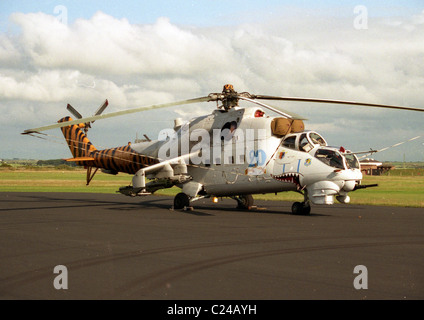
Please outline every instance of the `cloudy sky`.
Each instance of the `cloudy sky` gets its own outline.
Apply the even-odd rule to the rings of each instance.
[[[134,1],[45,1],[1,0],[0,5],[0,158],[25,158],[46,159],[71,157],[58,129],[47,131],[49,141],[20,135],[23,130],[53,123],[67,114],[66,106],[69,102],[85,116],[90,116],[105,99],[109,100],[108,112],[204,96],[212,92],[221,92],[223,84],[232,83],[237,91],[258,94],[336,99],[424,108],[424,1],[322,1],[178,0]],[[424,113],[304,103],[273,103],[307,118],[306,128],[320,132],[330,144],[357,151],[383,148],[424,134]],[[161,128],[172,127],[174,117],[188,118],[208,113],[216,106],[213,102],[144,112],[95,122],[88,135],[98,149],[123,145],[144,134],[156,139]],[[424,161],[424,137],[374,155],[378,160]]]

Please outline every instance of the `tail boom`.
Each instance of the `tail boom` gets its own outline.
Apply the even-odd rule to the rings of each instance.
[[[88,138],[79,125],[73,125],[61,127],[62,132],[73,156],[74,157],[66,161],[73,161],[78,165],[88,167],[93,167],[105,169],[115,173],[122,172],[131,174],[135,174],[140,169],[160,162],[155,158],[142,155],[133,150],[129,144],[125,146],[101,150],[97,150]],[[66,117],[59,120],[58,122],[72,121],[72,117]]]

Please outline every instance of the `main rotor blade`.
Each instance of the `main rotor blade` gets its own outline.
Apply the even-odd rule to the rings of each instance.
[[[254,100],[243,96],[241,96],[239,94],[238,98],[243,100],[251,102],[257,104],[274,112],[281,115],[286,118],[289,119],[307,120],[299,115],[289,112],[281,108],[277,107],[272,107],[268,105]]]
[[[417,139],[423,137],[421,136],[417,136],[408,140],[394,144],[394,145],[377,150],[371,150],[367,152],[363,152],[355,153],[356,154],[362,153],[366,153],[365,155],[360,157],[359,159],[365,158],[366,157],[371,154],[384,151],[391,148],[396,147],[403,144]]]
[[[162,104],[153,105],[145,107],[141,107],[125,110],[110,113],[106,114],[88,117],[70,121],[55,124],[32,129],[28,129],[24,131],[25,134],[30,133],[43,131],[67,126],[75,124],[91,122],[97,120],[109,118],[139,112],[154,109],[174,106],[202,102],[211,101],[210,97],[204,97],[186,100],[168,103]]]
[[[308,98],[294,97],[280,97],[276,96],[256,95],[251,96],[256,99],[269,100],[295,101],[300,102],[313,102],[317,103],[340,104],[350,105],[363,106],[382,108],[386,108],[404,110],[424,112],[424,109],[400,106],[387,105],[381,104],[364,103],[360,102],[350,101],[339,100],[323,99]]]

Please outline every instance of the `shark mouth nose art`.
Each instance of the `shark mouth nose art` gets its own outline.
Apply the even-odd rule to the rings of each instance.
[[[295,184],[300,187],[300,183],[299,179],[300,175],[297,173],[285,173],[287,174],[277,175],[273,175],[272,177],[277,180],[282,182],[286,182]]]

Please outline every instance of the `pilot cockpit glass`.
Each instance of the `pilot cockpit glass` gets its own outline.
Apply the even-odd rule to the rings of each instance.
[[[288,136],[282,141],[281,146],[293,149],[297,148],[296,147],[296,143],[295,145],[296,140],[296,136]]]
[[[327,144],[323,137],[318,134],[314,132],[310,132],[309,135],[309,137],[312,143],[316,145],[324,146],[328,145]]]
[[[313,147],[310,143],[307,137],[307,134],[302,134],[299,139],[299,150],[302,151],[309,152]]]
[[[345,169],[345,168],[342,155],[338,152],[334,150],[326,149],[318,149],[315,154],[315,157],[324,163],[332,167],[340,169]]]

